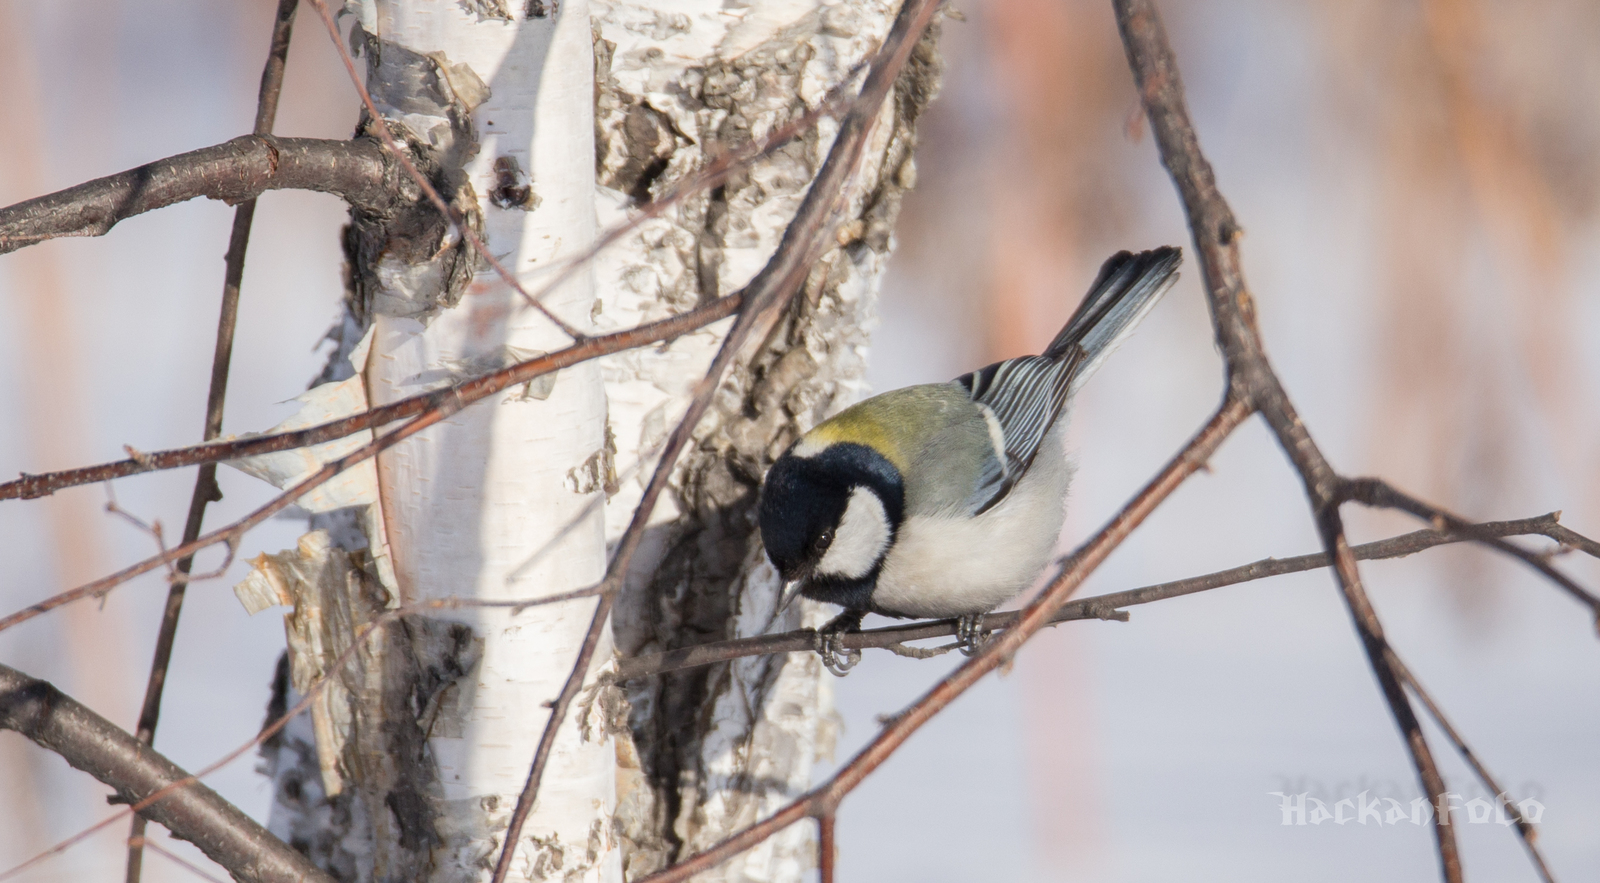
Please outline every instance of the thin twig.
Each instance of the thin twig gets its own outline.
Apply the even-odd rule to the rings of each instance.
[[[512,386],[602,356],[670,339],[732,315],[746,300],[743,290],[688,312],[609,335],[587,338],[560,351],[526,361],[429,396],[431,404],[410,420],[363,447],[325,465],[264,506],[240,520],[152,558],[146,559],[101,579],[58,594],[0,619],[0,632],[68,603],[92,596],[100,596],[136,576],[219,543],[229,544],[229,555],[244,533],[289,506],[299,497],[348,468],[367,459],[465,407]]]
[[[1050,620],[1050,624],[1081,620],[1126,620],[1121,609],[1275,576],[1326,568],[1332,561],[1325,552],[1282,559],[1270,558],[1214,573],[1066,602]],[[815,630],[801,629],[783,633],[709,643],[620,660],[610,679],[617,682],[752,656],[815,650]],[[1351,548],[1357,560],[1379,560],[1403,557],[1445,544],[1479,541],[1486,536],[1550,535],[1567,529],[1558,526],[1558,512],[1527,519],[1471,525],[1472,533],[1422,530]],[[840,645],[847,649],[894,649],[904,643],[956,635],[956,619],[943,619],[878,628],[840,635]],[[986,614],[984,628],[1000,631],[1013,626],[1018,616],[1016,611]]]
[[[1374,478],[1359,478],[1345,482],[1346,497],[1372,507],[1398,509],[1440,527],[1473,535],[1479,529],[1466,519],[1401,492],[1382,480]],[[1600,628],[1600,599],[1551,565],[1548,555],[1533,552],[1494,536],[1472,537],[1483,544],[1524,561],[1589,608],[1591,614]],[[1600,544],[1564,527],[1544,534],[1566,547],[1578,549],[1600,558]]]
[[[197,876],[212,883],[225,883],[218,878],[208,873],[197,865],[141,835],[136,837],[130,836],[128,844],[130,851],[147,849],[152,852],[166,858]]]
[[[236,207],[228,248],[202,439],[210,442],[221,434],[245,259],[257,201],[252,198]],[[157,636],[136,734],[141,743],[151,746],[158,723],[163,693],[193,559],[191,555],[177,560]],[[254,136],[271,135],[282,88],[293,22],[299,0],[278,0],[259,89]],[[199,537],[208,503],[222,499],[214,464],[206,464],[198,470],[181,543],[192,543]],[[146,818],[135,815],[130,828],[125,883],[140,883]]]
[[[1391,665],[1422,704],[1436,724],[1472,769],[1489,792],[1494,794],[1511,819],[1535,869],[1544,883],[1556,883],[1536,843],[1536,831],[1504,789],[1486,768],[1430,695],[1391,648],[1388,657]]]
[[[908,57],[938,9],[939,0],[906,0],[874,58],[858,97],[844,116],[827,157],[769,261],[745,288],[748,298],[708,370],[696,388],[687,411],[664,446],[654,472],[608,566],[604,591],[570,674],[553,706],[510,821],[491,882],[504,883],[523,827],[531,810],[558,732],[570,706],[581,689],[612,608],[655,505],[681,453],[704,414],[723,375],[753,332],[770,324],[799,289],[833,240],[844,193],[865,149],[870,129]]]
[[[836,853],[835,836],[836,813],[832,812],[824,812],[818,816],[819,834],[818,848],[820,883],[834,883]]]
[[[1431,820],[1443,877],[1447,883],[1461,883],[1462,871],[1457,843],[1443,803],[1444,783],[1400,680],[1389,663],[1383,627],[1364,590],[1355,560],[1349,549],[1339,509],[1343,481],[1318,448],[1267,359],[1255,318],[1254,304],[1243,277],[1237,241],[1241,229],[1219,189],[1188,114],[1181,76],[1153,0],[1113,0],[1118,29],[1162,158],[1178,190],[1194,240],[1218,342],[1227,366],[1230,391],[1261,414],[1302,480],[1316,526],[1333,563],[1339,586],[1369,661],[1407,747],[1424,791],[1442,812]]]

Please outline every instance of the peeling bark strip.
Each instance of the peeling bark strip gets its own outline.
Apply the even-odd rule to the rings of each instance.
[[[169,760],[60,692],[50,684],[0,664],[0,728],[14,730],[66,759],[69,763],[115,789],[121,802],[135,803],[190,776]],[[235,878],[246,883],[333,883],[307,859],[202,784],[192,783],[175,789],[140,813],[168,828],[175,836],[193,842],[211,859],[230,869]]]
[[[930,36],[909,62],[853,184],[838,246],[823,255],[802,295],[748,366],[734,369],[682,459],[614,616],[619,645],[626,655],[662,651],[774,629],[776,586],[755,538],[753,510],[761,477],[774,456],[806,428],[861,396],[867,333],[901,195],[911,178],[915,120],[937,87],[938,63]],[[599,170],[607,221],[670,190],[713,158],[800,116],[880,45],[898,4],[884,3],[800,6],[782,15],[740,22],[712,4],[665,13],[648,4],[610,3],[597,19]],[[805,790],[815,758],[832,752],[831,697],[814,656],[758,659],[629,684],[634,751],[622,757],[618,816],[629,877],[645,875],[765,814]],[[831,124],[791,142],[720,186],[663,214],[598,261],[606,304],[598,323],[609,328],[694,305],[745,284],[767,261],[830,147]],[[667,356],[628,352],[605,361],[621,473],[634,475],[608,508],[608,537],[618,537],[689,390],[720,342],[716,335],[698,334],[674,342]],[[796,829],[714,879],[794,879],[815,860],[810,830]]]
[[[364,138],[342,141],[251,135],[162,160],[0,209],[0,255],[57,236],[104,236],[118,221],[201,196],[237,205],[272,189],[303,189],[337,194],[361,212],[386,216],[416,199],[407,194],[399,167],[376,140]]]
[[[389,405],[454,379],[541,352],[565,351],[567,339],[495,274],[483,273],[468,241],[475,238],[520,280],[585,248],[594,235],[592,59],[588,12],[582,3],[565,3],[558,15],[536,16],[516,3],[379,0],[362,4],[351,42],[365,58],[372,105],[459,225],[434,210],[354,218],[345,240],[350,269],[349,314],[335,334],[342,355],[371,327],[372,350],[354,366],[371,406]],[[315,728],[316,750],[287,737],[277,753],[281,782],[299,787],[279,794],[273,818],[351,881],[476,881],[499,850],[509,811],[549,710],[545,703],[566,675],[593,606],[568,604],[527,610],[465,609],[444,620],[407,619],[358,653],[361,675],[345,678],[349,715]],[[605,554],[599,507],[610,475],[599,366],[575,363],[556,377],[497,395],[495,405],[452,412],[449,418],[378,455],[379,513],[372,517],[320,516],[348,547],[365,546],[394,564],[386,595],[363,578],[318,588],[319,625],[297,606],[291,650],[297,688],[337,651],[353,629],[397,605],[453,597],[490,601],[578,589],[600,578]],[[606,727],[580,727],[565,727],[552,768],[554,783],[514,850],[517,879],[581,876],[620,882],[620,863],[611,820],[616,755]],[[553,291],[544,303],[577,327],[591,314],[593,292],[586,275]],[[310,777],[305,759],[331,750]]]

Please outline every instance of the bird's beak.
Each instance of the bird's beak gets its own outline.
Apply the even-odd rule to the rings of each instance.
[[[805,578],[801,577],[791,581],[785,585],[781,602],[776,614],[782,614],[795,600],[800,594],[801,590],[805,584]]]

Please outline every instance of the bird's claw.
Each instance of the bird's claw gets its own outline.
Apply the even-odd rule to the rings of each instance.
[[[814,633],[813,645],[825,668],[836,677],[844,677],[860,660],[862,655],[859,649],[844,648],[842,640],[844,634],[859,631],[863,613],[847,610]]]
[[[971,657],[980,652],[990,639],[992,632],[983,627],[984,614],[978,613],[957,618],[956,636],[958,649],[966,656]]]
[[[862,655],[860,650],[842,647],[843,632],[825,630],[816,633],[814,644],[825,668],[836,677],[845,677],[860,660]]]

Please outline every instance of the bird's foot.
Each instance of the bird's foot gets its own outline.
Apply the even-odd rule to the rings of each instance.
[[[988,642],[993,632],[983,627],[984,614],[978,613],[957,618],[956,636],[958,649],[966,656],[970,657],[976,655]]]
[[[814,646],[827,670],[837,677],[844,677],[862,659],[860,650],[842,647],[842,635],[859,631],[864,612],[846,610],[816,632],[813,641]]]

